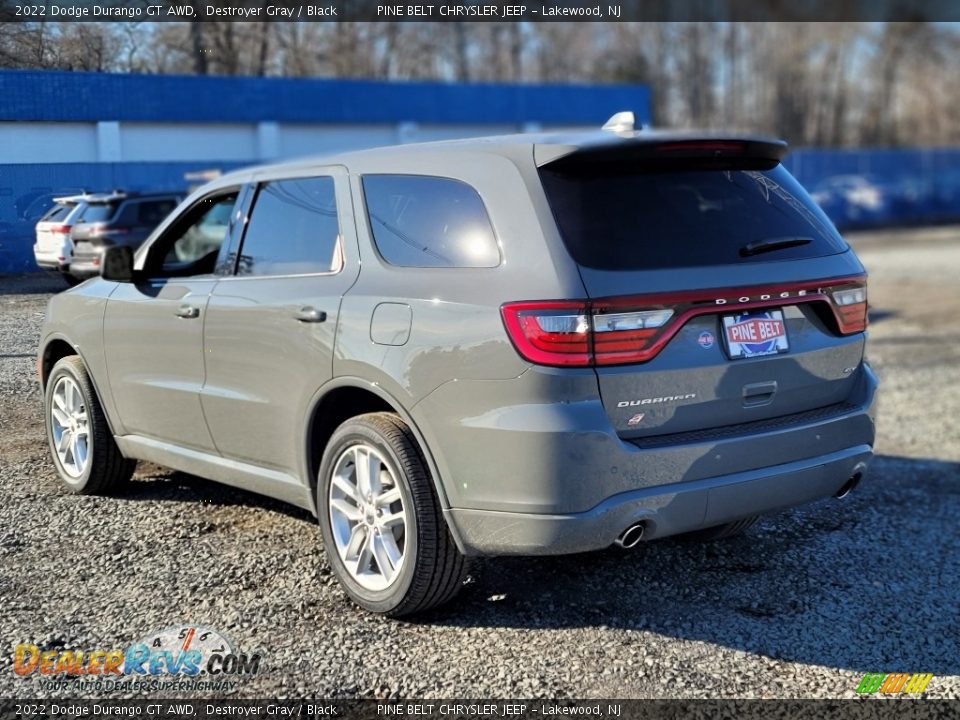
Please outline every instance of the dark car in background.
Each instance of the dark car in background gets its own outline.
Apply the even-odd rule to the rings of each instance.
[[[85,196],[86,208],[79,223],[73,226],[70,236],[74,245],[70,274],[81,279],[99,274],[102,255],[107,246],[124,245],[136,249],[179,203],[182,197],[175,192],[140,193],[116,191],[109,193]]]

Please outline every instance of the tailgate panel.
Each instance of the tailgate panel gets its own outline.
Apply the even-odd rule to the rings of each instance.
[[[842,402],[851,394],[859,373],[864,344],[864,335],[836,336],[827,329],[808,304],[782,307],[791,348],[788,353],[732,361],[727,357],[721,338],[720,314],[696,317],[689,321],[657,356],[647,363],[597,369],[601,398],[611,421],[622,438],[637,438],[724,426],[793,414]]]

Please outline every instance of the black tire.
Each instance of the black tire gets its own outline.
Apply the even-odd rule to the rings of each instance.
[[[68,287],[73,287],[79,284],[82,280],[68,273],[63,273],[62,276]]]
[[[130,479],[136,466],[136,461],[126,459],[121,453],[115,442],[96,393],[82,360],[77,356],[68,356],[57,362],[53,368],[47,381],[44,399],[44,412],[47,436],[52,459],[64,486],[69,492],[79,494],[109,494]],[[82,397],[83,407],[86,412],[88,433],[87,458],[83,472],[74,478],[64,467],[58,455],[55,445],[51,407],[53,403],[53,396],[59,380],[66,376],[73,380]]]
[[[418,445],[408,426],[394,414],[381,412],[361,415],[344,422],[334,433],[325,449],[318,476],[317,491],[318,519],[329,564],[346,592],[355,603],[369,611],[393,617],[412,615],[440,605],[452,599],[464,583],[467,573],[467,560],[459,551],[446,526],[430,475]],[[333,534],[329,497],[335,464],[343,452],[360,443],[370,445],[377,451],[397,480],[404,508],[409,508],[402,565],[392,583],[382,590],[372,590],[364,587],[353,578],[340,556]]]
[[[747,530],[751,527],[759,520],[759,516],[751,516],[740,520],[687,533],[682,536],[687,539],[702,542],[710,542],[725,539],[743,534]]]

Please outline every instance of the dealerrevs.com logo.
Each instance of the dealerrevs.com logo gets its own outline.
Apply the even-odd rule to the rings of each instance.
[[[897,695],[901,694],[918,695],[923,693],[932,678],[932,674],[886,673],[866,673],[855,691],[861,695],[870,695],[874,694],[887,695]]]
[[[254,676],[259,672],[263,654],[258,652],[242,653],[221,631],[197,625],[171,626],[151,633],[124,649],[41,649],[34,644],[22,643],[15,647],[13,671],[19,676],[39,678],[42,689],[62,689],[106,691],[169,690],[232,690],[238,683],[238,678]]]

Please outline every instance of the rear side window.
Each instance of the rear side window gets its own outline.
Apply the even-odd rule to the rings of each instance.
[[[399,175],[367,175],[362,179],[369,220],[376,246],[385,261],[393,265],[411,267],[497,267],[500,263],[500,251],[485,207],[477,192],[470,186],[457,180],[435,177]]]
[[[603,170],[584,165],[561,170],[541,169],[541,178],[564,242],[575,261],[584,266],[608,270],[630,270],[719,265],[809,258],[839,253],[848,248],[834,227],[795,179],[781,165],[758,169],[698,169],[689,165],[673,169],[665,165],[652,170],[603,166]]]
[[[111,219],[114,215],[119,203],[113,202],[111,203],[101,203],[89,204],[84,210],[81,216],[77,220],[87,223],[105,222]]]
[[[308,178],[272,181],[262,184],[258,191],[244,237],[237,272],[242,275],[280,275],[337,272],[342,264],[334,182],[331,177]]]

